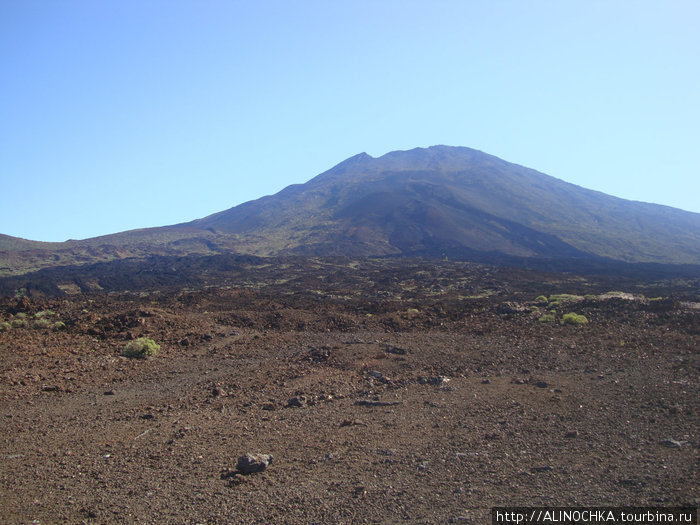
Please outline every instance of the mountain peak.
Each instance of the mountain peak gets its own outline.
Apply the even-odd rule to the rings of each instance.
[[[588,190],[471,148],[441,145],[390,152],[376,158],[364,153],[352,156],[306,183],[293,186],[278,193],[195,222],[198,228],[214,227],[218,230],[235,234],[245,252],[260,255],[290,254],[354,256],[400,254],[439,255],[443,253],[496,253],[524,257],[606,257],[627,261],[698,263],[700,259],[700,215],[674,210],[669,214],[659,206],[632,202]]]
[[[59,251],[88,250],[77,254],[85,261],[98,254],[107,258],[166,254],[211,253],[229,252],[256,255],[319,255],[370,256],[399,255],[473,258],[482,256],[598,260],[604,258],[630,262],[678,263],[700,264],[700,215],[662,206],[625,200],[576,186],[528,168],[511,163],[475,149],[435,144],[429,147],[390,152],[375,158],[364,152],[351,157],[305,183],[292,185],[276,193],[185,224],[128,232],[72,243],[46,247],[46,261],[53,261]],[[26,253],[27,266],[33,267],[39,247],[0,237],[0,264],[4,245],[8,251]]]

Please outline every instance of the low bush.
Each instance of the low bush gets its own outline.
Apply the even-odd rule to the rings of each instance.
[[[51,325],[51,329],[54,330],[60,330],[65,328],[65,323],[61,321],[57,321]]]
[[[0,322],[0,332],[6,331],[11,329],[11,327],[10,323],[6,322]]]
[[[563,315],[562,320],[562,324],[569,324],[576,325],[589,323],[586,317],[572,312]]]
[[[541,295],[537,297],[534,302],[540,304],[547,304],[548,302],[548,298],[546,297],[547,296]]]
[[[555,294],[550,296],[549,299],[550,302],[558,302],[556,303],[565,302],[576,302],[584,300],[584,296],[571,294],[562,293],[564,294]]]
[[[44,318],[37,318],[39,319],[35,319],[32,323],[32,328],[37,329],[45,329],[50,327],[52,323],[48,319]]]
[[[151,339],[142,337],[129,342],[122,352],[122,356],[133,358],[148,358],[156,355],[161,346]]]
[[[541,322],[554,322],[556,318],[557,317],[553,314],[546,314],[539,317],[538,321]]]
[[[22,318],[16,318],[12,320],[11,325],[12,328],[19,328],[26,327],[27,323],[26,319]]]

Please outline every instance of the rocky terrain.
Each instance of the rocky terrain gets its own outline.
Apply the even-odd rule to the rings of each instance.
[[[0,299],[0,517],[9,524],[97,523],[489,523],[490,507],[508,505],[697,505],[700,485],[699,448],[700,287],[698,279],[645,281],[507,269],[476,264],[407,259],[312,259],[244,263],[225,280],[170,283],[116,292],[71,290],[67,296]],[[143,336],[161,345],[156,356],[144,360],[121,356],[126,344]],[[269,455],[259,472],[245,473],[252,460],[238,461],[247,454]]]

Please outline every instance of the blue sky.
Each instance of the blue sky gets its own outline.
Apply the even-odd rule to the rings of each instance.
[[[213,1],[137,0],[74,1],[0,0],[0,233],[37,240],[56,241],[189,221],[303,182],[361,151],[377,156],[393,150],[442,144],[473,147],[559,178],[620,197],[700,211],[700,1],[668,1],[348,0]]]

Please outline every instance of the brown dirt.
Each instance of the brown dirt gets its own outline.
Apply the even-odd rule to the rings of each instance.
[[[0,321],[17,321],[23,312],[28,326],[0,331],[0,515],[4,523],[487,523],[490,507],[508,505],[697,505],[700,485],[698,391],[700,312],[696,288],[681,282],[660,301],[640,297],[660,290],[658,284],[626,283],[633,296],[600,297],[611,284],[567,276],[441,265],[379,271],[370,263],[342,268],[320,264],[296,270],[292,280],[254,274],[229,287],[145,294],[79,295],[53,300],[6,299],[0,305]],[[161,344],[159,355],[146,361],[119,356],[129,339],[146,336]],[[233,472],[238,458],[248,452],[272,454],[275,460],[265,472],[244,476]],[[594,294],[585,299],[556,306],[556,322],[538,321],[550,309],[533,298],[557,292]],[[65,328],[31,327],[37,312],[48,310],[50,322],[63,321]],[[561,325],[561,314],[573,311],[588,317],[588,325]]]

